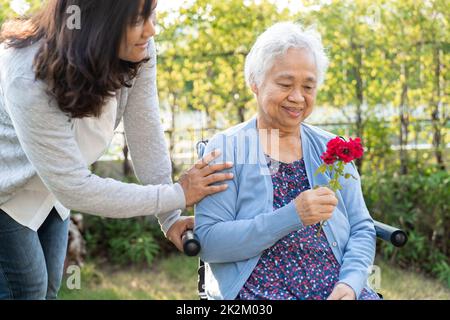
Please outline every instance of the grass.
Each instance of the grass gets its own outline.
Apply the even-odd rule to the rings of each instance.
[[[59,298],[69,300],[78,300],[82,299],[93,300],[115,300],[119,299],[126,300],[197,300],[197,259],[185,257],[180,255],[175,255],[166,259],[158,261],[151,269],[145,268],[130,267],[117,269],[113,267],[103,265],[99,267],[92,263],[86,264],[81,270],[81,290],[68,290],[64,279]],[[450,289],[436,280],[427,278],[411,271],[403,270],[389,265],[378,259],[376,265],[380,266],[381,274],[380,292],[386,300],[411,299],[429,299],[450,300]]]
[[[450,300],[450,288],[446,287],[443,283],[436,280],[428,278],[421,274],[391,266],[385,262],[377,259],[376,264],[381,268],[381,285],[378,292],[381,293],[386,300]]]
[[[197,299],[197,260],[179,255],[175,255],[167,259],[162,260],[156,263],[152,269],[135,267],[117,268],[106,266],[99,267],[91,263],[86,264],[81,270],[81,290],[69,290],[66,285],[66,279],[64,279],[61,290],[59,295],[59,299],[63,299],[78,300],[82,299],[97,300],[114,300],[118,299],[127,300],[193,300]]]

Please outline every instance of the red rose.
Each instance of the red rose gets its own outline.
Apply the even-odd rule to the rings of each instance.
[[[351,152],[353,155],[354,159],[357,159],[362,157],[364,152],[363,149],[361,142],[361,139],[358,137],[355,139],[350,138],[350,140],[348,143],[350,147]]]
[[[334,139],[330,140],[327,144],[327,150],[326,152],[331,156],[337,156],[337,149],[343,144],[341,143],[346,143],[339,137],[335,137]]]
[[[343,163],[348,163],[358,158],[362,157],[363,151],[360,138],[352,139],[348,142],[345,141],[338,136],[327,143],[327,148],[326,152],[322,154],[321,158],[328,166],[339,160],[345,162]]]
[[[340,160],[346,163],[348,163],[355,159],[354,158],[350,147],[348,143],[343,141],[343,143],[339,145],[337,149],[336,150],[336,154],[339,159]]]
[[[337,159],[337,157],[333,156],[330,154],[326,152],[321,155],[321,159],[328,165],[330,165],[334,163]]]

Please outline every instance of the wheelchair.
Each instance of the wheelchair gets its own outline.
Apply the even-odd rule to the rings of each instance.
[[[393,245],[396,247],[402,247],[407,243],[408,239],[406,232],[400,229],[375,220],[374,222],[376,233],[376,237]],[[182,239],[184,254],[192,257],[197,256],[201,249],[201,245],[197,239],[194,236],[193,230],[187,230],[183,235]],[[199,262],[198,275],[198,295],[201,300],[207,300],[207,297],[205,289],[205,267],[204,263],[200,258]],[[197,143],[196,149],[198,157],[202,158],[208,140],[205,141],[201,141]]]

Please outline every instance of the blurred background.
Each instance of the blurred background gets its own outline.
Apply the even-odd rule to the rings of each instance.
[[[289,20],[316,28],[321,34],[331,62],[323,87],[319,91],[315,110],[307,122],[346,137],[361,136],[366,154],[357,163],[361,176],[366,203],[374,219],[402,228],[408,232],[409,242],[401,249],[378,242],[376,263],[382,272],[378,291],[388,299],[450,299],[450,179],[448,158],[450,149],[449,98],[450,30],[449,26],[450,0],[299,1],[237,0],[159,0],[157,18],[158,82],[162,121],[173,162],[173,180],[196,161],[195,146],[197,141],[210,138],[213,134],[250,118],[256,111],[256,103],[244,82],[244,58],[259,34],[276,22]],[[67,265],[81,265],[81,290],[71,290],[63,283],[61,299],[196,299],[196,277],[197,259],[185,257],[164,239],[155,220],[150,218],[112,220],[73,213]],[[107,154],[91,168],[99,175],[135,182],[122,129],[120,127]],[[43,0],[0,0],[0,25],[7,19],[28,15],[39,8]]]

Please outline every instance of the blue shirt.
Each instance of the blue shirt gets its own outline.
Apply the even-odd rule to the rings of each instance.
[[[205,264],[205,288],[209,299],[232,299],[236,297],[257,264],[262,252],[290,233],[303,227],[293,202],[276,210],[273,209],[273,187],[271,177],[256,126],[256,117],[214,136],[208,144],[205,153],[219,148],[223,154],[214,162],[232,161],[235,166],[227,171],[234,173],[234,178],[227,182],[228,186],[227,190],[204,198],[195,208],[196,220],[195,233],[202,245],[201,257]],[[359,174],[352,165],[347,165],[344,171],[353,174],[357,179],[340,180],[343,188],[335,194],[339,202],[332,216],[324,225],[324,232],[335,257],[341,266],[338,281],[348,284],[358,297],[367,283],[368,271],[373,262],[375,251],[375,232],[374,225],[365,204],[361,189]],[[320,156],[326,149],[326,144],[334,135],[316,127],[302,123],[300,128],[304,162],[310,187],[327,184],[331,177],[327,173],[314,176],[315,171],[322,163]]]

